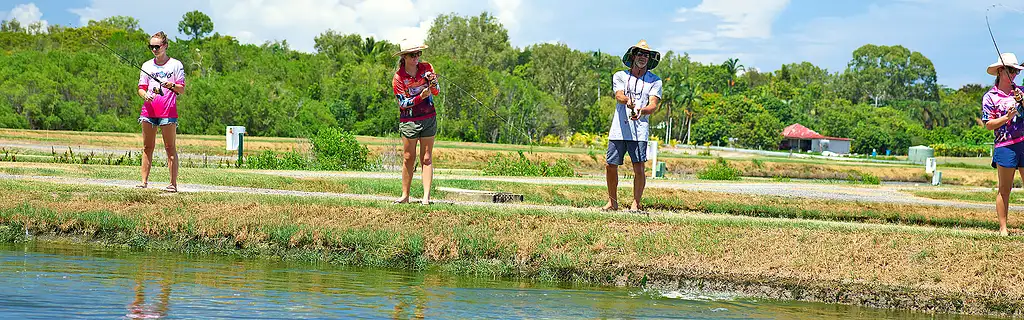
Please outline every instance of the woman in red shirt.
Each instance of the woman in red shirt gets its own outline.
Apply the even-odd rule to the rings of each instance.
[[[405,203],[409,202],[412,179],[416,163],[414,156],[418,143],[420,147],[419,159],[423,168],[422,179],[424,194],[420,204],[426,205],[430,204],[430,195],[432,179],[432,151],[437,128],[433,97],[439,93],[436,74],[434,74],[432,66],[428,63],[420,61],[420,56],[427,45],[402,41],[401,50],[395,55],[400,57],[397,70],[393,78],[393,91],[399,103],[400,118],[399,130],[402,136],[403,149],[402,196],[394,203]]]

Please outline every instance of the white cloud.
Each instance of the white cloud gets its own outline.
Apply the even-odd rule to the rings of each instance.
[[[770,38],[773,23],[780,12],[789,4],[790,0],[704,0],[694,8],[680,8],[675,21],[680,22],[692,21],[696,16],[707,15],[717,17],[721,21],[715,26],[716,36],[742,39],[751,38],[760,38],[765,39]]]
[[[503,26],[511,32],[516,32],[519,28],[519,20],[520,8],[522,4],[522,0],[491,0],[492,7],[496,8],[496,16]]]
[[[778,16],[789,4],[790,0],[703,0],[700,4],[689,8],[685,7],[678,9],[673,20],[678,29],[688,30],[682,34],[670,33],[663,41],[667,48],[679,52],[689,52],[693,60],[707,63],[721,63],[729,58],[743,58],[755,56],[747,52],[751,43],[762,43],[772,38],[772,28]]]
[[[214,32],[234,36],[246,43],[261,43],[274,40],[286,40],[294,50],[313,51],[314,37],[330,29],[344,34],[353,33],[396,42],[406,38],[421,41],[425,39],[435,17],[439,15],[454,12],[464,15],[476,15],[485,10],[498,13],[499,20],[510,29],[519,23],[519,13],[522,8],[521,0],[493,0],[489,3],[472,0],[244,0],[232,1],[210,0],[179,0],[171,10],[165,10],[158,13],[151,10],[149,4],[132,0],[92,0],[88,7],[72,9],[71,12],[78,14],[83,25],[89,20],[96,20],[115,15],[127,15],[136,17],[147,31],[163,30],[174,35],[181,16],[188,11],[199,10],[210,16],[214,23]]]
[[[49,23],[45,20],[42,20],[42,13],[38,7],[33,3],[28,3],[26,4],[20,4],[14,7],[10,12],[5,15],[7,17],[3,20],[11,20],[13,19],[19,21],[23,27],[27,27],[32,24],[39,22],[42,28],[40,32],[46,32]]]

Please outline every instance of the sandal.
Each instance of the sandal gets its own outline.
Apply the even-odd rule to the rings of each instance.
[[[178,191],[176,187],[172,185],[168,185],[168,186],[162,189],[162,191],[168,192],[170,193],[174,193],[178,192]]]

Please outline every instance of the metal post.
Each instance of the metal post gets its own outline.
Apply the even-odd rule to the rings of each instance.
[[[236,163],[236,167],[241,167],[243,160],[244,138],[244,133],[239,133],[238,136],[238,158]]]

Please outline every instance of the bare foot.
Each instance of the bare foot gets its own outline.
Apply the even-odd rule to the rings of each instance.
[[[420,204],[423,205],[430,205],[431,203],[429,199],[422,199]]]
[[[405,204],[409,202],[409,198],[407,197],[403,198],[401,198],[394,201],[393,200],[393,204]]]
[[[1000,231],[999,232],[1001,236],[1008,236],[1009,234],[1007,229],[1000,229]]]
[[[601,210],[606,211],[616,211],[618,210],[618,206],[617,202],[611,201],[609,201],[605,206],[601,208]]]
[[[644,208],[637,202],[635,200],[631,206],[631,211],[644,211]]]

